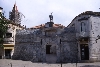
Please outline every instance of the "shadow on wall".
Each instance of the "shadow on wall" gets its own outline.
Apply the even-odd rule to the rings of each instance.
[[[79,67],[100,67],[100,66],[96,65],[86,65],[82,66]]]

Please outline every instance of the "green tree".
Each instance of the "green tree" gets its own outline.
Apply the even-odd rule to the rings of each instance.
[[[8,27],[8,24],[11,22],[5,18],[4,13],[1,13],[0,11],[0,47],[3,47],[4,40],[4,36],[7,31]]]

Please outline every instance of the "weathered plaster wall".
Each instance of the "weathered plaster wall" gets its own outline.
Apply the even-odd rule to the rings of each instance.
[[[80,60],[81,60],[80,49],[80,45],[79,41],[80,39],[85,37],[89,39],[88,40],[87,43],[83,43],[86,44],[88,44],[89,48],[89,61],[100,61],[100,16],[97,16],[99,14],[98,12],[96,16],[95,12],[94,14],[88,15],[90,14],[80,15],[76,17],[75,18],[72,22],[68,27],[70,27],[74,26],[76,31],[76,36],[79,47],[78,51],[79,49],[79,53],[78,56],[80,56]],[[84,22],[86,24],[83,26],[80,24],[82,23]],[[85,31],[81,31],[81,28],[85,29],[83,30]]]
[[[91,25],[90,32],[90,48],[89,46],[90,50],[89,48],[90,52],[90,60],[93,61],[100,61],[100,17],[98,16],[91,16],[90,21]]]

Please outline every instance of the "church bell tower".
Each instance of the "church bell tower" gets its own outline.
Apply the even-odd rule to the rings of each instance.
[[[16,5],[16,1],[14,5],[14,6],[12,10],[12,11],[9,12],[9,19],[15,23],[17,24],[21,24],[21,20],[20,11],[19,13]]]

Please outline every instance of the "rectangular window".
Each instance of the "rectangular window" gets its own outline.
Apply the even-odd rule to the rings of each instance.
[[[12,33],[6,33],[5,37],[8,38],[12,37]]]
[[[86,32],[86,30],[85,23],[83,22],[81,22],[81,32],[84,31],[82,32]]]

